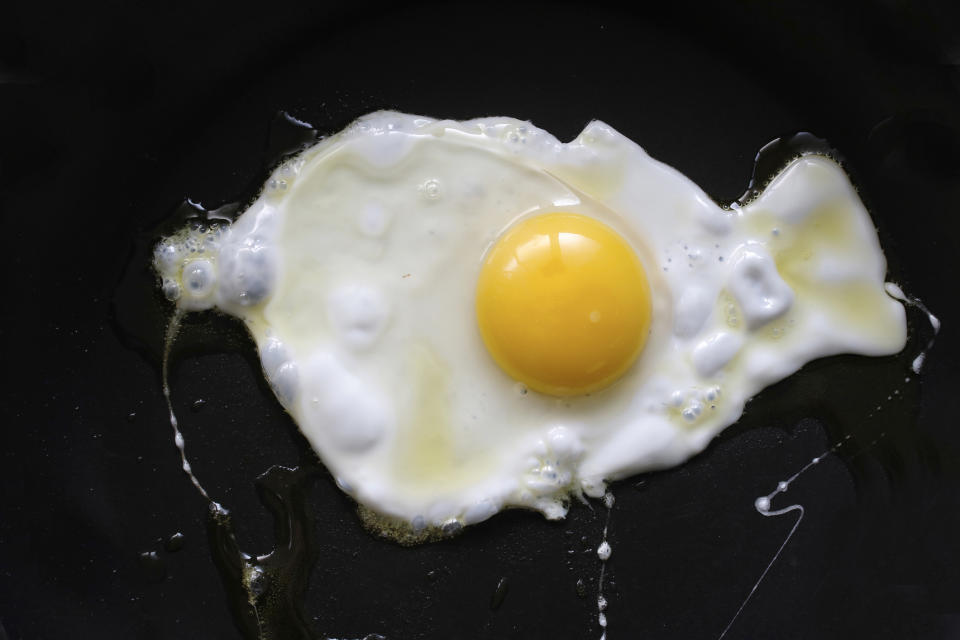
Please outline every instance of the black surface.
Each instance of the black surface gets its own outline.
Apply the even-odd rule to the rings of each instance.
[[[569,140],[592,118],[602,118],[724,202],[741,194],[749,179],[756,150],[777,136],[808,129],[839,148],[880,230],[893,277],[941,317],[945,326],[918,385],[904,382],[904,359],[837,358],[817,363],[751,402],[744,419],[687,466],[617,485],[610,532],[609,638],[718,638],[793,524],[790,516],[767,520],[754,511],[752,502],[846,434],[853,434],[849,452],[829,458],[799,479],[785,497],[806,507],[803,523],[726,637],[731,638],[960,638],[960,527],[956,276],[960,187],[960,19],[948,3],[751,3],[712,9],[680,1],[630,13],[602,5],[419,5],[403,8],[355,3],[299,9],[276,4],[217,10],[185,4],[155,11],[116,4],[57,6],[35,3],[7,7],[0,31],[0,206],[3,215],[5,376],[0,527],[0,638],[127,638],[238,637],[204,531],[206,506],[180,470],[163,403],[154,349],[164,330],[147,294],[140,310],[114,298],[125,274],[150,284],[143,263],[130,263],[137,241],[187,197],[211,206],[250,196],[265,176],[270,125],[283,109],[329,134],[363,113],[384,107],[439,117],[515,115]],[[566,522],[549,523],[533,513],[509,512],[443,543],[407,549],[371,537],[359,524],[350,503],[323,475],[307,493],[320,547],[304,608],[319,637],[458,638],[600,637],[594,598],[603,510],[575,506]],[[240,326],[202,316],[187,329],[196,344],[215,321],[239,347],[182,350],[172,389],[195,470],[215,497],[233,511],[240,546],[259,554],[273,546],[271,520],[257,498],[252,479],[273,464],[295,465],[312,454],[264,385]],[[141,344],[118,331],[118,316],[154,337]],[[495,611],[490,601],[504,576],[510,588]],[[166,539],[182,531],[182,550]],[[884,401],[896,389],[905,400]]]

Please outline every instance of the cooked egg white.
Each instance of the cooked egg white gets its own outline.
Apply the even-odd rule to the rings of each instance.
[[[804,155],[787,166],[756,199],[743,207],[721,208],[683,175],[649,157],[640,147],[601,122],[592,122],[573,142],[563,143],[527,122],[502,117],[456,122],[378,111],[278,167],[257,200],[227,229],[186,229],[159,244],[154,261],[166,293],[183,311],[217,308],[244,320],[259,348],[264,371],[280,400],[344,490],[373,512],[407,523],[414,528],[481,522],[505,507],[532,507],[550,518],[563,517],[570,494],[602,495],[607,481],[680,463],[703,449],[718,432],[738,419],[749,397],[816,358],[836,353],[891,354],[903,348],[906,336],[904,308],[884,292],[885,262],[872,222],[842,170],[828,158]]]

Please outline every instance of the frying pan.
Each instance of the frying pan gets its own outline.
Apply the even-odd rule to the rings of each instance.
[[[188,5],[163,8],[18,5],[3,27],[1,195],[5,252],[3,501],[0,516],[0,638],[249,638],[225,558],[211,550],[231,537],[210,527],[209,508],[180,469],[160,386],[159,357],[166,317],[145,260],[154,232],[189,200],[210,208],[249,200],[280,153],[300,142],[277,118],[282,111],[328,134],[368,111],[385,108],[455,119],[497,114],[527,119],[567,141],[594,117],[606,121],[725,203],[741,195],[751,178],[756,151],[774,138],[809,130],[836,147],[875,220],[893,278],[940,317],[944,325],[919,377],[908,366],[930,334],[922,314],[911,311],[909,353],[885,359],[839,357],[818,361],[752,400],[743,418],[683,467],[615,483],[608,538],[614,550],[605,575],[609,638],[738,638],[960,638],[960,500],[958,476],[956,289],[960,187],[960,47],[956,10],[941,5],[889,2],[701,5],[681,1],[628,9],[602,3],[253,6],[227,9]],[[289,496],[312,544],[294,562],[310,580],[287,590],[287,624],[272,627],[273,637],[360,638],[599,638],[596,552],[608,512],[599,504],[574,504],[566,521],[550,522],[530,512],[508,511],[447,541],[407,549],[369,534],[264,384],[251,343],[237,324],[212,314],[190,319],[175,347],[170,385],[194,470],[215,499],[230,511],[236,547],[251,555],[268,554],[277,544],[270,487],[258,490],[254,479],[275,465],[311,470]],[[803,504],[804,517],[763,518],[753,502],[842,440],[849,443],[792,482],[782,505]]]

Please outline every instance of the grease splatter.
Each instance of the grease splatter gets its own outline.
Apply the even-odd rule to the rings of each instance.
[[[885,283],[885,290],[887,294],[909,306],[917,309],[926,315],[927,319],[932,330],[932,333],[928,339],[925,346],[914,359],[910,367],[914,373],[919,374],[923,368],[927,355],[933,346],[941,327],[941,323],[938,317],[933,314],[918,298],[908,295],[897,285],[891,282]]]
[[[720,635],[718,640],[722,640],[746,607],[771,568],[777,561],[785,548],[799,527],[805,513],[804,506],[798,503],[779,508],[773,508],[773,501],[778,495],[786,492],[792,483],[809,470],[817,465],[827,456],[835,453],[850,441],[852,436],[848,434],[822,454],[813,458],[798,471],[786,479],[778,482],[774,490],[768,494],[757,497],[754,502],[754,506],[758,513],[765,517],[776,517],[792,513],[796,514],[796,520],[785,538],[746,596],[744,600]],[[927,353],[931,350],[941,326],[940,320],[918,299],[904,293],[900,287],[893,283],[889,282],[884,285],[888,295],[924,313],[932,331],[923,348],[913,360],[910,366],[914,373],[919,374],[926,358]],[[864,447],[851,456],[851,459],[860,455],[865,451],[875,446],[887,433],[882,431]],[[884,401],[866,416],[867,421],[884,408]],[[895,390],[885,397],[887,403],[900,395],[899,390]],[[904,382],[911,381],[909,375]]]
[[[607,539],[608,532],[611,515],[615,500],[612,493],[608,492],[603,496],[603,502],[606,509],[606,516],[603,531],[602,540],[597,549],[597,556],[601,564],[600,572],[598,582],[597,608],[598,614],[598,623],[602,630],[601,640],[606,640],[608,621],[606,612],[608,603],[603,591],[607,565],[606,564],[612,554],[612,548]]]
[[[244,552],[237,544],[232,517],[228,509],[212,499],[192,470],[186,454],[185,441],[173,408],[169,383],[170,353],[179,330],[182,313],[176,312],[166,330],[162,364],[162,384],[175,444],[180,455],[182,469],[208,505],[207,534],[214,563],[220,575],[234,621],[244,640],[316,640],[320,637],[312,629],[303,612],[303,603],[309,577],[318,557],[313,521],[306,506],[305,487],[321,473],[318,466],[295,468],[273,466],[257,478],[255,484],[260,500],[274,518],[275,548],[267,554],[256,556]],[[166,574],[165,565],[155,552],[146,552],[139,557],[149,579],[162,580]],[[183,536],[177,532],[167,542],[168,551],[175,551],[182,546]],[[378,634],[369,634],[362,640],[385,640]]]

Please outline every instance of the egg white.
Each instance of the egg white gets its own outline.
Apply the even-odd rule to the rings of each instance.
[[[640,147],[600,121],[589,124],[575,140],[565,144],[527,122],[502,117],[456,122],[378,111],[278,167],[257,200],[222,234],[185,230],[159,245],[155,262],[169,296],[184,310],[216,307],[243,319],[259,347],[264,370],[278,397],[342,487],[371,511],[422,527],[482,521],[509,505],[533,508],[552,518],[563,517],[570,493],[602,494],[607,481],[680,463],[704,448],[715,434],[738,419],[748,398],[816,358],[836,353],[891,354],[901,350],[907,337],[903,306],[884,293],[885,261],[870,218],[842,170],[827,157],[796,158],[751,204],[727,209],[720,207],[683,175],[649,157]],[[517,219],[552,211],[581,213],[610,225],[629,242],[645,265],[652,289],[653,323],[646,347],[635,365],[613,385],[593,395],[559,399],[526,390],[499,369],[483,346],[474,315],[474,288],[485,251]]]

